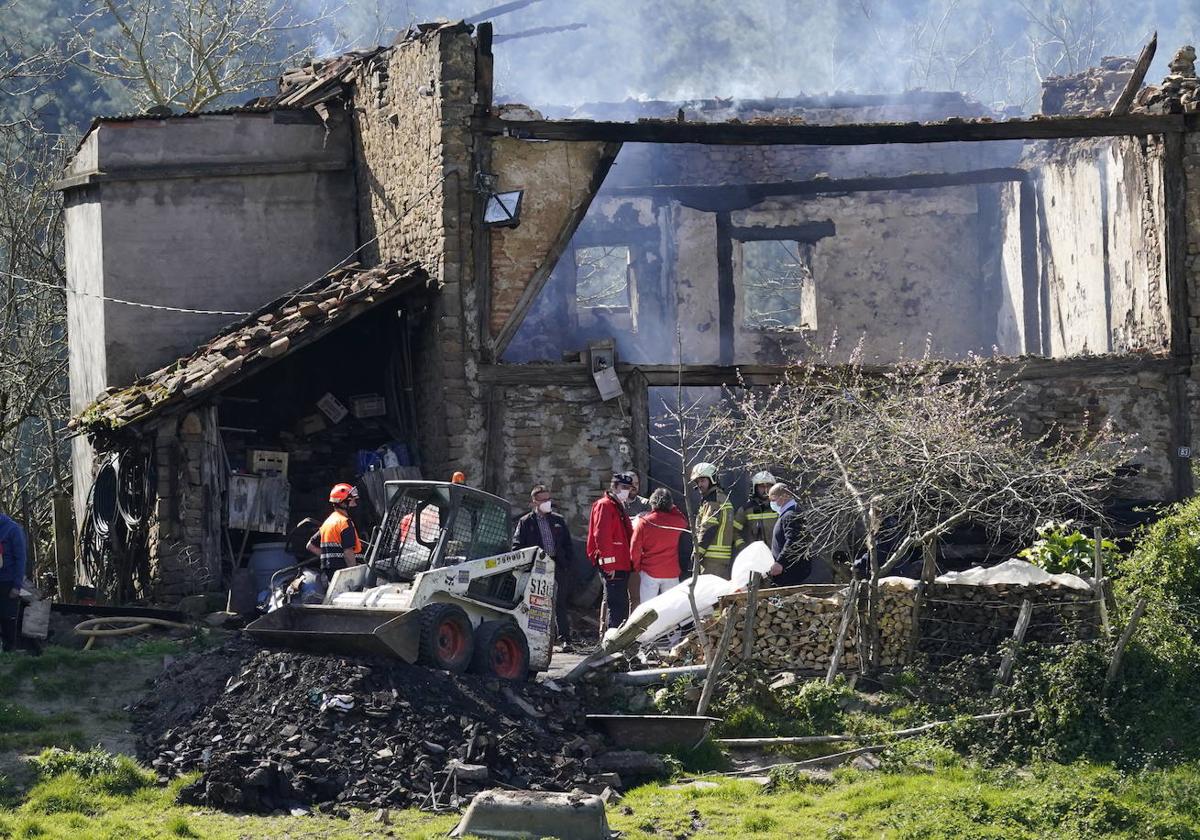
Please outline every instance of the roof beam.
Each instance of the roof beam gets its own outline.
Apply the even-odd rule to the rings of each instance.
[[[477,118],[472,126],[481,133],[533,140],[549,140],[702,144],[719,145],[779,145],[858,146],[884,144],[917,144],[973,141],[1042,140],[1149,135],[1181,132],[1186,129],[1183,115],[1140,114],[1029,118],[997,122],[956,120],[934,123],[872,123],[839,125],[671,122],[667,121],[611,122],[580,120],[505,120],[494,117]]]

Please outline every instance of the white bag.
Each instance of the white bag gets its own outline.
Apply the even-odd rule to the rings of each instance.
[[[22,621],[21,632],[24,637],[44,640],[48,637],[51,608],[51,600],[37,600],[27,604],[24,608]]]

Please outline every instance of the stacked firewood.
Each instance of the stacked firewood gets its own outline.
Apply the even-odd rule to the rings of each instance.
[[[751,632],[751,660],[769,669],[811,671],[826,671],[833,656],[845,608],[846,588],[834,586],[802,586],[760,592],[756,600]],[[879,621],[881,640],[881,665],[891,665],[903,662],[912,633],[913,590],[903,583],[887,581],[880,584]],[[714,616],[705,623],[705,630],[711,645],[719,640],[729,609],[736,608],[735,626],[727,655],[734,661],[742,659],[747,629],[746,594],[740,593],[723,599]],[[850,617],[840,662],[843,669],[858,668],[859,632],[859,615],[866,615],[866,591],[862,588],[857,608]],[[666,655],[671,664],[702,663],[703,657],[698,638],[691,636]]]

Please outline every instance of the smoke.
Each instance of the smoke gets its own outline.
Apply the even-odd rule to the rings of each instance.
[[[1188,0],[1154,0],[1138,4],[1108,0],[748,0],[734,4],[720,0],[542,0],[493,20],[497,35],[583,23],[586,28],[506,41],[496,44],[496,79],[499,98],[538,106],[632,99],[756,98],[842,92],[893,93],[914,89],[963,91],[991,107],[1035,111],[1041,77],[1081,71],[1106,55],[1135,55],[1154,29],[1159,32],[1160,51],[1148,79],[1159,81],[1174,50],[1200,35],[1200,5]],[[416,0],[388,4],[380,0],[348,0],[336,16],[337,42],[359,46],[388,42],[414,22],[475,16],[502,0]]]

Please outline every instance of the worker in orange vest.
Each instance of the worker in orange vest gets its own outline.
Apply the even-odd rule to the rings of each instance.
[[[311,553],[320,557],[320,568],[325,575],[331,577],[335,571],[356,565],[363,548],[350,513],[351,509],[357,506],[359,495],[356,488],[346,483],[339,483],[332,488],[329,499],[334,508],[317,533],[309,540],[308,549]]]

